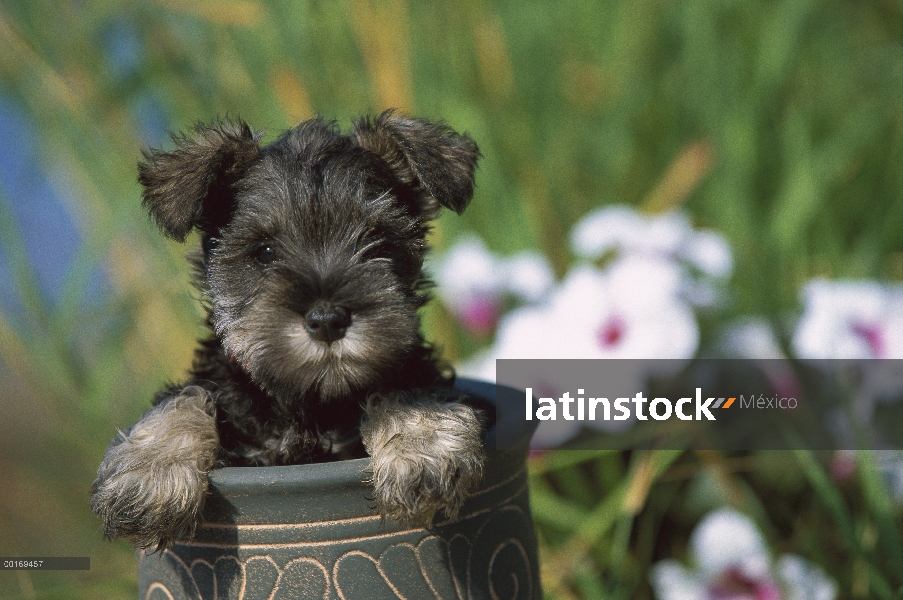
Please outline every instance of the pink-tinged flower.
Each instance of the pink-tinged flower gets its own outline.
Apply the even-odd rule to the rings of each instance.
[[[444,301],[466,330],[484,336],[492,331],[500,314],[503,293],[502,286],[504,275],[495,256],[487,250],[481,241],[474,237],[466,237],[451,248],[434,270],[439,286],[439,293]]]
[[[458,369],[462,374],[495,380],[495,359],[689,359],[695,354],[700,339],[694,313],[676,294],[679,278],[674,266],[654,259],[632,258],[618,260],[603,272],[586,265],[576,266],[543,304],[519,308],[505,315],[499,323],[495,343],[485,354]],[[573,436],[582,424],[607,430],[620,430],[631,425],[631,421],[601,420],[580,422],[558,420],[541,423],[534,440],[543,447],[550,447]],[[649,365],[636,362],[619,366],[619,382],[612,382],[611,394],[632,396],[646,387]],[[538,372],[532,386],[535,391],[548,390],[544,397],[558,398],[563,391],[571,390],[572,381],[555,379],[557,370],[546,373]],[[678,368],[680,363],[674,362],[669,367]]]
[[[803,291],[804,310],[792,338],[792,347],[797,357],[807,359],[903,359],[903,285],[888,285],[873,281],[832,281],[818,279],[808,282]],[[866,424],[873,416],[876,402],[897,402],[903,394],[903,373],[893,361],[870,360],[853,367],[858,381],[858,393],[853,405],[855,418]],[[835,426],[840,430],[847,432],[849,415],[837,413]]]
[[[793,350],[798,357],[814,359],[860,359],[903,358],[903,285],[886,285],[873,281],[831,281],[817,279],[808,283],[803,292],[804,310],[792,339]]]
[[[658,600],[833,600],[837,594],[837,586],[821,568],[796,555],[786,554],[773,562],[760,532],[749,518],[731,509],[720,509],[709,514],[697,525],[690,538],[690,554],[696,568],[688,568],[678,561],[666,560],[654,564],[651,573],[651,583]]]
[[[832,479],[835,483],[842,484],[849,482],[856,473],[858,469],[858,464],[855,451],[851,450],[840,450],[835,452],[831,459],[829,470]]]
[[[491,295],[483,295],[475,294],[459,303],[456,313],[459,320],[464,328],[475,335],[484,336],[491,334],[500,316],[499,299]]]
[[[469,235],[460,241],[441,259],[435,270],[440,296],[466,330],[475,335],[486,336],[492,333],[498,321],[505,298],[510,295],[525,301],[532,302],[539,300],[555,282],[550,266],[541,256],[535,253],[523,253],[507,258],[501,258],[490,252],[478,238]]]
[[[545,304],[517,309],[504,316],[500,323],[493,352],[494,358],[555,358],[566,359],[623,358],[666,358],[683,359],[692,357],[698,345],[698,330],[693,312],[674,295],[676,275],[661,263],[637,259],[621,261],[604,273],[587,266],[575,267]]]

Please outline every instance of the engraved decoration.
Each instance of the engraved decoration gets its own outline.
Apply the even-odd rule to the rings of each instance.
[[[230,505],[231,517],[203,523],[196,538],[188,543],[180,543],[162,553],[139,553],[139,597],[143,600],[284,600],[317,599],[366,600],[423,599],[450,600],[527,600],[541,598],[534,531],[530,515],[524,453],[491,453],[483,487],[469,499],[457,521],[440,523],[429,529],[400,529],[378,517],[359,480],[347,483],[357,491],[353,509],[358,514],[349,514],[347,497],[341,503],[340,518],[286,522],[286,511],[304,513],[305,502],[321,505],[330,501],[300,489],[295,499],[276,489],[272,513],[279,522],[267,523],[258,516],[249,520],[229,501],[232,494],[237,505],[242,498],[241,491],[230,491],[217,500]]]

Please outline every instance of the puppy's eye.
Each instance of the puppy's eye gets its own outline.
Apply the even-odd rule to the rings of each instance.
[[[272,246],[264,244],[255,250],[255,256],[257,261],[262,264],[268,264],[273,263],[276,259],[276,252]]]

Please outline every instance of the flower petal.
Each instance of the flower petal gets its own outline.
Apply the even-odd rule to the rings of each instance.
[[[769,554],[764,541],[758,529],[750,518],[732,509],[724,508],[710,513],[698,524],[690,538],[690,548],[700,571],[707,580],[712,580],[730,567],[740,568],[748,575],[755,576],[760,571],[767,568]]]
[[[658,600],[706,600],[706,590],[705,583],[694,573],[689,572],[685,567],[675,560],[664,560],[654,564],[651,569],[650,578],[650,583]]]
[[[540,254],[533,252],[525,252],[513,256],[503,261],[502,269],[505,273],[507,290],[526,301],[531,302],[537,302],[545,296],[555,283],[554,275],[548,261]]]
[[[685,260],[705,274],[711,277],[721,278],[726,277],[733,271],[733,257],[729,246],[723,236],[713,231],[707,230],[700,230],[692,234],[687,245],[682,250],[681,255]]]
[[[620,302],[633,305],[640,303],[645,306],[673,303],[679,296],[683,273],[679,265],[672,261],[652,256],[629,255],[614,261],[607,267],[606,274],[611,292]]]
[[[720,351],[725,357],[732,358],[757,359],[780,359],[785,358],[771,324],[763,318],[755,317],[750,317],[736,321],[727,327],[721,336]]]
[[[628,244],[630,240],[642,237],[642,233],[645,225],[644,220],[633,208],[621,205],[614,205],[605,207],[590,213],[574,227],[571,237],[571,245],[574,252],[577,256],[586,259],[593,260],[612,250],[618,249]]]
[[[685,245],[692,232],[692,227],[687,217],[680,212],[672,211],[644,218],[643,229],[630,237],[624,242],[625,251],[665,257],[675,257]]]
[[[785,554],[780,557],[776,565],[776,573],[784,584],[788,595],[788,600],[834,600],[838,592],[838,587],[835,581],[830,578],[821,567],[809,562],[802,557],[792,554]]]
[[[823,359],[892,358],[903,358],[903,286],[886,286],[874,281],[832,281],[817,279],[808,283],[803,292],[804,311],[797,326],[792,342],[796,355],[802,358]]]
[[[484,296],[500,294],[504,278],[499,259],[487,249],[481,240],[474,236],[465,236],[454,245],[442,258],[434,269],[440,292],[450,307],[456,307],[476,293]]]

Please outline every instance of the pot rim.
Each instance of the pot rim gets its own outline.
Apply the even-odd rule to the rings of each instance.
[[[263,486],[267,490],[287,493],[298,490],[308,490],[327,489],[345,486],[350,482],[360,482],[362,474],[369,470],[370,457],[348,460],[296,465],[276,466],[225,467],[212,470],[209,474],[210,482],[223,493],[247,493],[249,487]],[[494,382],[457,377],[454,388],[483,398],[495,405],[497,386]],[[489,453],[495,450],[496,431],[494,425],[487,430],[484,446]],[[536,426],[535,422],[523,422],[523,435],[527,441]]]
[[[369,470],[370,458],[361,458],[349,460],[296,465],[253,467],[226,467],[212,470],[209,474],[210,481],[221,493],[228,494],[232,492],[237,493],[242,491],[247,492],[248,488],[261,486],[273,492],[289,492],[302,489],[307,491],[333,488],[346,485],[350,481],[359,481],[361,474]]]

